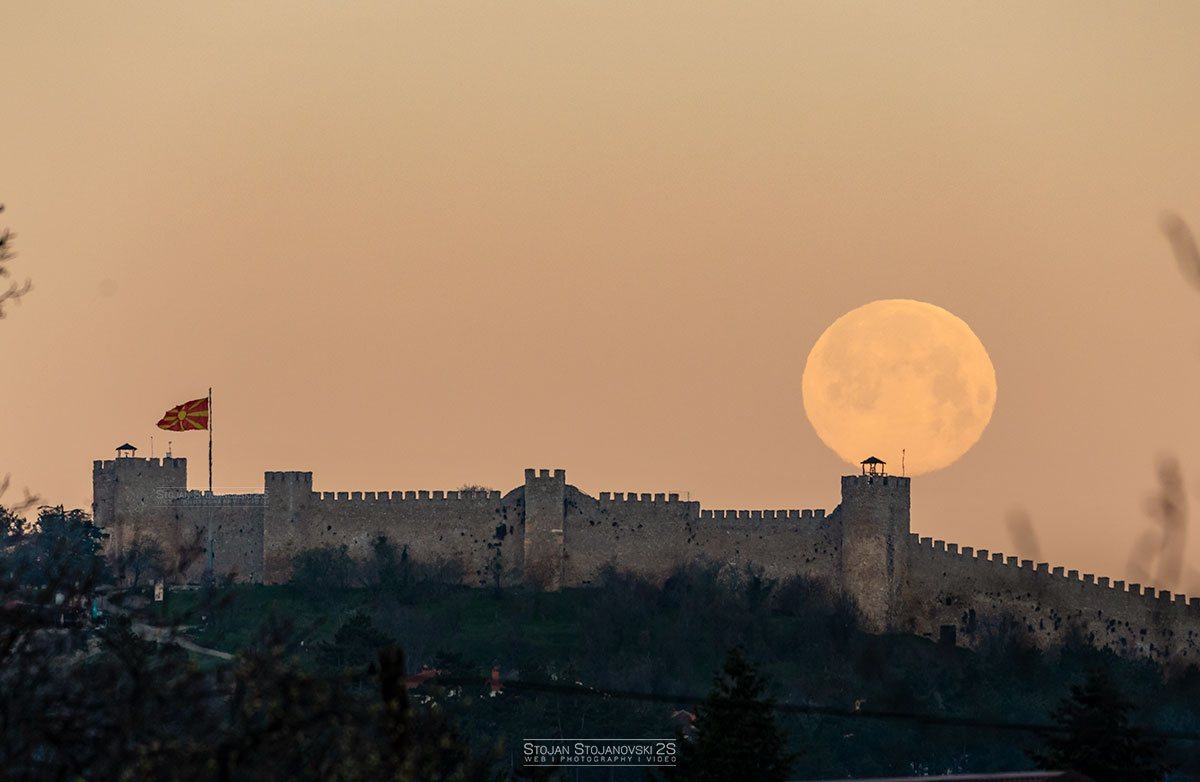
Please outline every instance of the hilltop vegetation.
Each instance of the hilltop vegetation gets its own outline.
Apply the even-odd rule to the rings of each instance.
[[[776,583],[756,573],[702,564],[685,567],[659,586],[610,568],[593,588],[544,593],[518,588],[470,589],[440,583],[446,567],[415,563],[397,555],[355,570],[345,562],[327,572],[315,567],[300,568],[289,586],[234,586],[230,605],[197,628],[198,641],[234,652],[267,616],[286,617],[296,628],[300,661],[315,670],[349,669],[365,676],[379,642],[394,641],[406,648],[414,672],[426,666],[480,683],[437,698],[470,735],[482,740],[503,738],[510,750],[522,736],[671,735],[675,709],[695,709],[686,696],[664,701],[602,696],[607,691],[703,697],[729,649],[739,645],[771,682],[770,694],[785,704],[843,711],[843,716],[787,710],[779,716],[799,778],[1032,768],[1025,751],[1039,748],[1042,739],[1029,732],[933,724],[922,717],[1047,725],[1057,704],[1093,669],[1107,670],[1133,700],[1132,721],[1166,731],[1200,731],[1200,671],[1193,665],[1168,673],[1154,662],[1094,649],[1080,636],[1045,652],[1032,647],[1014,624],[984,624],[977,651],[942,646],[914,636],[865,634],[857,625],[854,606],[819,582],[798,578]],[[482,685],[495,665],[503,678],[565,685],[557,690],[488,698]],[[1193,743],[1171,742],[1166,753],[1191,773],[1200,774]],[[874,711],[908,714],[910,719],[863,718]]]
[[[112,590],[113,566],[97,554],[102,537],[82,512],[44,509],[32,526],[6,513],[2,557],[5,608],[0,696],[7,705],[0,756],[6,775],[32,778],[495,779],[519,777],[519,740],[528,737],[670,737],[681,724],[679,710],[701,713],[697,726],[734,724],[718,701],[700,706],[722,664],[750,684],[725,690],[778,700],[776,756],[792,760],[789,779],[1031,768],[1027,752],[1048,746],[1036,733],[980,723],[1045,725],[1091,671],[1104,671],[1129,701],[1128,721],[1157,730],[1200,733],[1200,671],[1193,665],[1167,672],[1155,663],[1094,649],[1078,638],[1049,651],[1036,650],[1013,625],[984,625],[979,649],[970,651],[909,636],[875,636],[860,631],[854,605],[817,582],[798,578],[776,583],[757,573],[704,564],[689,565],[658,585],[609,568],[595,587],[546,593],[519,588],[473,589],[449,585],[452,566],[411,561],[404,552],[381,540],[371,563],[354,564],[338,549],[298,556],[293,583],[280,586],[209,584],[199,589],[169,590],[164,604],[154,603],[150,586]],[[1183,779],[1200,777],[1195,742],[1170,741],[1164,754]],[[86,610],[100,589],[110,596],[113,613],[91,620]],[[427,667],[441,672],[407,695],[403,677]],[[157,645],[138,638],[154,622],[165,627]],[[497,667],[504,689],[493,697],[486,681]],[[762,722],[767,710],[755,707],[746,711]],[[212,649],[235,654],[229,662],[211,654]],[[188,638],[188,652],[169,642]],[[642,779],[633,770],[613,778]]]

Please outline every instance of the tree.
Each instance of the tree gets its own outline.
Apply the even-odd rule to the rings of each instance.
[[[127,549],[121,557],[121,564],[125,572],[132,577],[131,586],[137,588],[142,575],[146,575],[151,578],[161,577],[164,571],[165,555],[162,548],[154,539],[143,536],[137,536],[130,544]]]
[[[43,584],[63,586],[79,589],[99,583],[107,578],[107,566],[102,554],[102,544],[107,535],[94,524],[87,513],[79,509],[65,510],[62,506],[46,507],[40,508],[35,530],[26,543],[38,565],[36,573]]]
[[[745,657],[740,647],[735,647],[727,655],[722,672],[714,676],[714,686],[706,700],[697,710],[694,738],[681,740],[676,778],[701,782],[737,779],[747,779],[783,782],[796,758],[786,751],[786,738],[775,723],[773,698],[766,697],[767,681]]]
[[[291,583],[310,593],[315,597],[324,596],[331,590],[346,590],[350,585],[353,562],[348,552],[348,548],[345,544],[335,547],[314,548],[302,551],[292,558],[292,574]]]
[[[337,669],[357,666],[365,670],[368,664],[374,660],[381,649],[395,644],[394,639],[378,629],[366,614],[356,611],[350,615],[334,635],[333,643],[322,643],[320,656],[321,662],[326,666]]]
[[[7,264],[14,256],[11,250],[12,240],[15,236],[8,228],[0,229],[0,278],[9,276]],[[31,289],[31,284],[27,279],[24,284],[11,283],[6,290],[0,290],[0,318],[4,317],[3,303],[8,300],[17,300]],[[4,206],[0,203],[0,212],[3,212]]]
[[[1129,716],[1135,705],[1122,695],[1110,674],[1100,667],[1089,670],[1084,684],[1070,686],[1071,695],[1060,703],[1052,713],[1053,720],[1064,729],[1061,734],[1048,734],[1043,737],[1044,751],[1027,753],[1042,769],[1074,771],[1086,775],[1099,782],[1160,782],[1171,768],[1162,761],[1163,745],[1161,741],[1147,737],[1137,728],[1129,725]]]

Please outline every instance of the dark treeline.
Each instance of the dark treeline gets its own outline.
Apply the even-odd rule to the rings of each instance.
[[[670,735],[672,711],[695,706],[604,698],[586,689],[705,695],[728,650],[739,646],[771,681],[770,694],[786,704],[1042,726],[1053,722],[1056,707],[1095,670],[1106,674],[1130,700],[1130,721],[1159,731],[1200,733],[1200,668],[1179,664],[1169,671],[1151,661],[1095,649],[1078,633],[1056,648],[1041,651],[1030,643],[1022,626],[1003,617],[978,621],[972,651],[905,635],[874,636],[860,631],[853,603],[821,582],[798,577],[774,581],[757,572],[701,563],[686,566],[659,585],[611,567],[590,587],[545,594],[520,588],[474,589],[447,586],[442,580],[454,570],[444,563],[415,563],[383,539],[372,558],[336,588],[319,568],[297,568],[292,588],[297,595],[320,596],[322,617],[354,615],[314,636],[341,649],[338,660],[366,665],[372,644],[385,639],[403,644],[416,664],[484,679],[495,664],[507,679],[578,684],[580,692],[523,693],[517,698],[440,697],[469,735],[505,738],[507,747],[523,736],[575,736]],[[887,720],[785,712],[778,717],[796,759],[792,778],[1019,770],[1035,767],[1029,754],[1043,747],[1046,738],[1035,733],[930,724],[915,720]],[[1163,748],[1179,779],[1200,778],[1197,743],[1173,741]],[[360,639],[368,629],[375,639],[351,653],[352,644],[335,631],[352,627]]]
[[[295,558],[293,583],[276,587],[208,583],[204,588],[168,591],[166,605],[153,602],[148,584],[133,588],[132,564],[107,562],[100,553],[103,537],[82,512],[45,507],[31,524],[4,512],[0,559],[4,606],[0,636],[0,773],[9,778],[82,779],[522,779],[517,751],[523,737],[671,737],[687,721],[677,713],[724,714],[695,701],[713,692],[714,672],[728,667],[735,647],[750,691],[794,708],[775,712],[780,741],[774,750],[793,779],[1031,769],[1030,752],[1069,758],[1037,733],[952,724],[954,719],[1044,725],[1062,716],[1064,700],[1100,672],[1120,690],[1130,722],[1163,731],[1200,733],[1200,671],[1193,664],[1167,671],[1152,662],[1096,650],[1077,637],[1051,650],[1036,650],[1012,622],[979,623],[977,649],[967,650],[904,635],[874,636],[860,631],[854,605],[819,582],[801,578],[773,581],[759,573],[698,562],[658,584],[609,568],[593,587],[544,593],[518,588],[454,586],[459,573],[451,563],[415,561],[402,546],[380,538],[367,562],[354,562],[343,548],[303,552]],[[1195,742],[1169,741],[1161,748],[1177,779],[1200,778]],[[427,667],[442,672],[407,694],[403,678]],[[504,681],[521,682],[493,696],[486,684],[494,666]],[[612,691],[681,696],[675,701],[612,695]],[[230,662],[208,655],[203,647],[236,653]],[[904,713],[909,719],[868,719],[877,712]],[[172,643],[184,636],[202,649],[189,651]],[[707,724],[737,724],[737,714]],[[643,779],[631,770],[612,778]]]

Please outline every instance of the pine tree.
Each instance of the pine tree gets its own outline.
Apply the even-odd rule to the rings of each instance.
[[[727,655],[722,672],[714,677],[714,686],[705,702],[697,709],[694,737],[682,739],[675,778],[701,782],[739,779],[783,782],[796,757],[786,751],[786,738],[775,723],[774,700],[766,696],[767,681],[745,657],[740,648],[734,648]]]
[[[1028,753],[1029,757],[1046,770],[1069,770],[1083,774],[1099,782],[1160,782],[1171,768],[1162,762],[1163,742],[1148,737],[1129,723],[1129,715],[1135,706],[1122,695],[1109,673],[1102,669],[1092,669],[1088,674],[1084,685],[1071,685],[1071,693],[1052,713],[1053,720],[1065,730],[1061,733],[1043,736],[1045,751]]]

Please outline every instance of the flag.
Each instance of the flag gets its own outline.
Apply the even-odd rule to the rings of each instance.
[[[175,431],[209,429],[209,401],[207,397],[184,403],[167,411],[157,425],[160,428]]]

